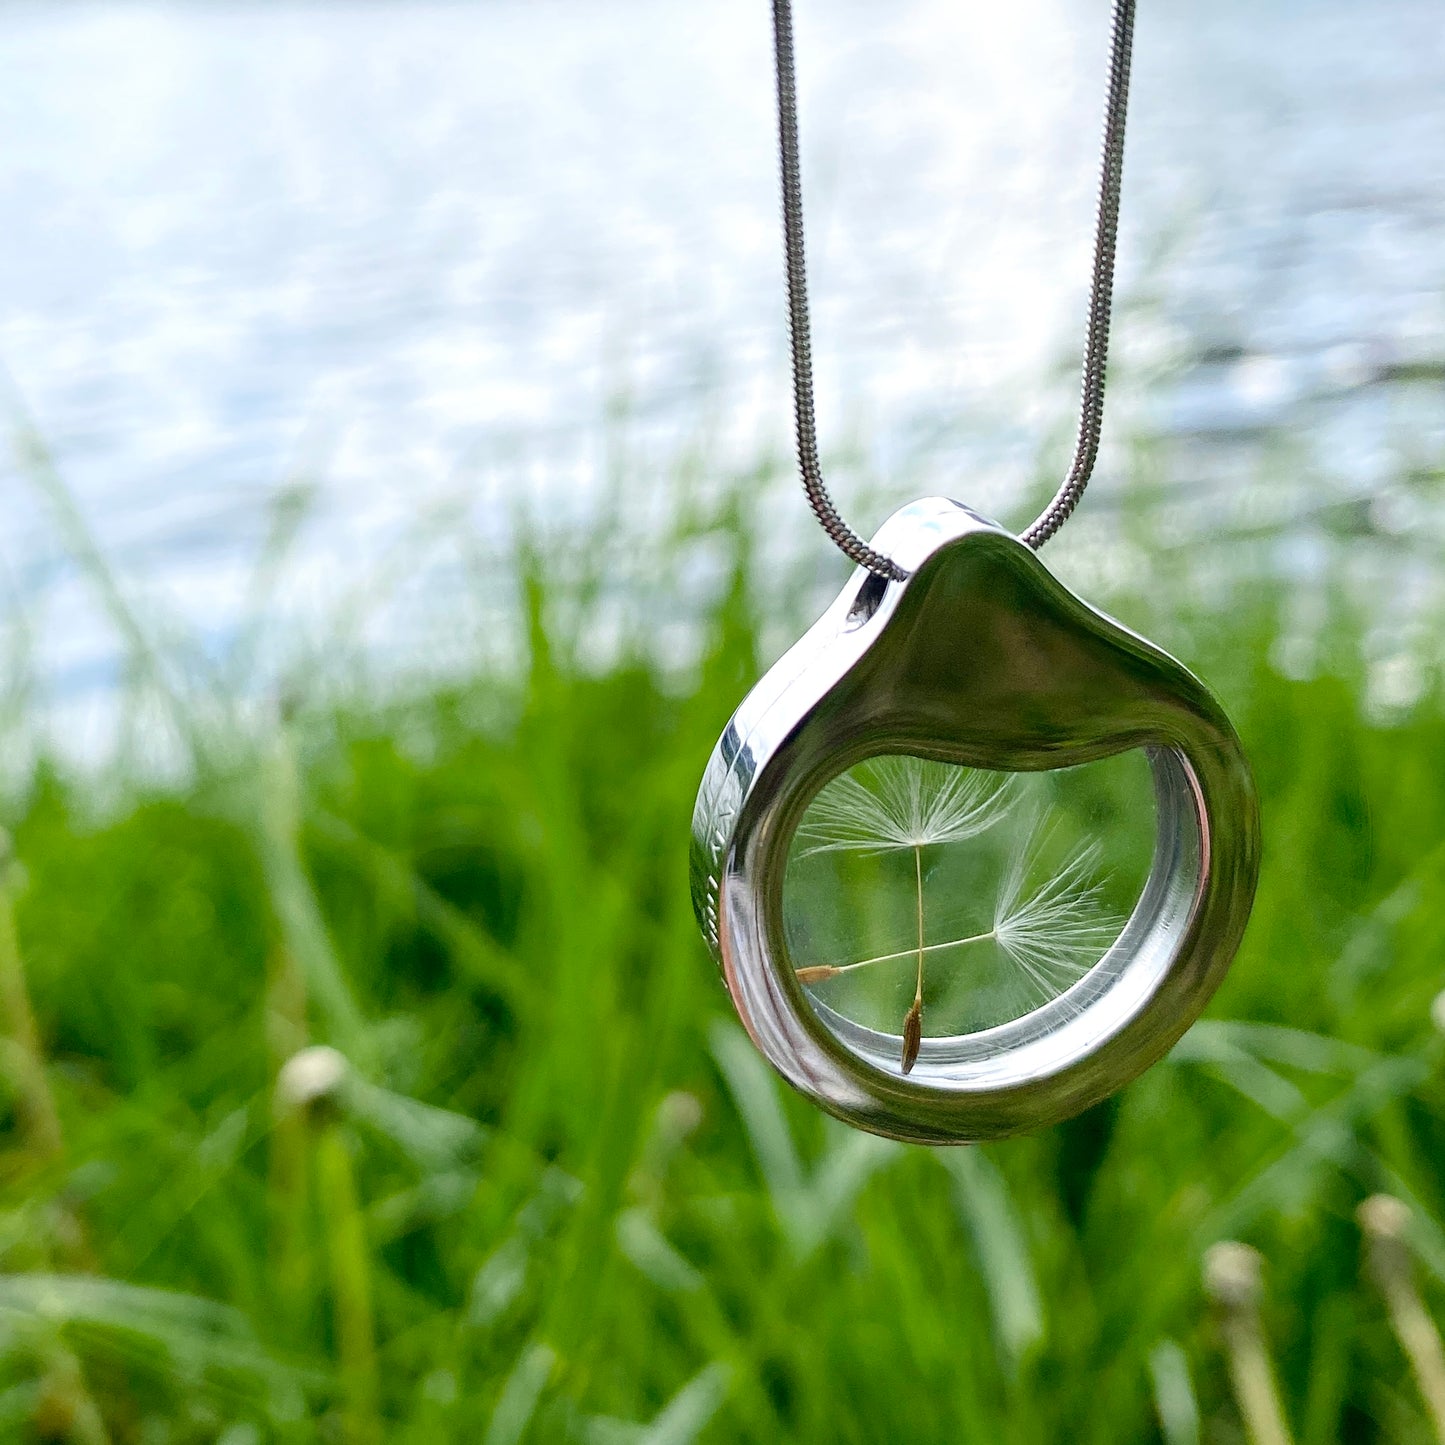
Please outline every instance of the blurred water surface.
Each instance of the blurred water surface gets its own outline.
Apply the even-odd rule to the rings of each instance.
[[[0,23],[0,364],[123,584],[222,652],[255,605],[300,635],[355,605],[400,546],[440,515],[501,546],[519,498],[585,518],[620,437],[636,470],[660,478],[686,453],[719,477],[785,451],[788,422],[767,6],[727,0],[274,4],[6,5]],[[1155,438],[1192,527],[1208,529],[1220,496],[1251,496],[1248,511],[1284,537],[1279,566],[1311,568],[1319,501],[1359,503],[1369,530],[1436,550],[1443,537],[1432,493],[1445,457],[1445,35],[1438,0],[1222,0],[1209,6],[1143,0],[1139,24],[1121,256],[1121,317],[1109,435]],[[1108,14],[1099,0],[1028,0],[1006,7],[933,0],[802,0],[798,25],[822,426],[843,497],[901,500],[939,489],[1017,522],[1023,480],[1065,460],[1088,259]],[[120,655],[32,472],[5,460],[3,580],[48,693],[102,700],[117,682]],[[379,639],[445,652],[451,603],[446,566],[419,561],[365,624]],[[294,566],[257,598],[250,583],[274,503],[299,477],[316,489]],[[789,546],[821,547],[798,500],[768,493]],[[1129,480],[1115,449],[1091,503],[1102,520]],[[637,490],[639,536],[665,492]]]

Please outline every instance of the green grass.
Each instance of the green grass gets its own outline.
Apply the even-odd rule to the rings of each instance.
[[[1429,1440],[1421,1399],[1362,1262],[1355,1206],[1381,1189],[1411,1203],[1421,1287],[1437,1320],[1445,1297],[1445,1045],[1430,1020],[1445,974],[1445,697],[1437,683],[1386,716],[1365,707],[1367,627],[1340,604],[1317,627],[1313,676],[1293,681],[1275,665],[1299,597],[1266,581],[1200,589],[1130,521],[1150,568],[1100,598],[1198,667],[1234,711],[1259,775],[1267,846],[1258,904],[1241,957],[1206,1019],[1166,1061],[1112,1102],[1040,1136],[944,1153],[894,1146],[835,1127],[776,1082],[736,1026],[690,915],[684,866],[692,794],[715,735],[786,629],[822,596],[813,577],[781,595],[741,509],[685,499],[648,580],[612,584],[618,538],[534,540],[506,572],[478,567],[475,582],[512,622],[497,660],[457,682],[371,687],[345,667],[289,697],[283,720],[257,724],[130,613],[122,630],[138,661],[131,737],[160,730],[186,765],[161,782],[124,752],[97,777],[41,758],[10,805],[17,951],[3,946],[5,1121],[0,1176],[0,1438],[92,1441],[585,1442],[1188,1442],[1244,1439],[1200,1265],[1216,1240],[1245,1239],[1266,1256],[1263,1322],[1295,1438],[1306,1443]],[[702,574],[696,664],[658,661],[653,627]],[[1084,530],[1057,562],[1066,577],[1089,558]],[[1197,562],[1201,577],[1237,562],[1219,547]],[[593,623],[616,612],[604,655]]]

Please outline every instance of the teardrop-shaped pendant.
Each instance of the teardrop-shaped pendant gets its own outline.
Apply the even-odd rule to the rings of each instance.
[[[1234,957],[1252,903],[1259,862],[1259,810],[1250,771],[1233,728],[1210,692],[1177,661],[1076,598],[1015,537],[957,503],[931,498],[900,509],[872,542],[910,574],[894,583],[860,569],[821,619],[758,683],[729,722],[706,769],[693,817],[692,893],[699,920],[747,1033],[789,1082],[845,1122],[892,1137],[941,1145],[1007,1135],[1065,1119],[1117,1090],[1162,1056],[1201,1012]]]

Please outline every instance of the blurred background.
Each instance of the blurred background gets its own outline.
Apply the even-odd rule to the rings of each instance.
[[[690,914],[685,878],[689,812],[706,753],[743,692],[841,586],[847,567],[810,520],[792,470],[767,6],[720,0],[10,4],[0,5],[0,796],[8,837],[0,905],[0,1438],[87,1442],[694,1441],[1445,1441],[1445,767],[1445,29],[1437,0],[1145,0],[1138,22],[1106,446],[1087,503],[1045,555],[1066,583],[1195,666],[1234,714],[1259,773],[1267,856],[1252,928],[1228,984],[1171,1058],[1106,1106],[1037,1137],[936,1154],[848,1134],[783,1090],[735,1028]],[[1071,448],[1109,23],[1103,0],[801,2],[797,24],[820,419],[828,479],[862,532],[912,497],[943,492],[1020,527],[1053,491]]]

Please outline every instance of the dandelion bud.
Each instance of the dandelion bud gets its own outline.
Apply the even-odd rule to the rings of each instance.
[[[1205,1255],[1203,1275],[1206,1292],[1221,1307],[1230,1312],[1252,1311],[1257,1308],[1261,1295],[1262,1260],[1259,1252],[1247,1245],[1234,1241],[1223,1241],[1212,1246]]]
[[[317,1045],[305,1048],[292,1056],[282,1067],[277,1076],[276,1099],[281,1109],[317,1113],[337,1108],[351,1072],[347,1059],[337,1050],[328,1046]]]
[[[1379,1193],[1365,1200],[1357,1209],[1357,1219],[1367,1241],[1367,1270],[1385,1300],[1393,1329],[1408,1360],[1418,1388],[1438,1438],[1445,1441],[1445,1349],[1436,1326],[1427,1311],[1416,1284],[1408,1239],[1410,1212],[1404,1201]]]
[[[1235,1396],[1250,1439],[1257,1445],[1290,1445],[1291,1438],[1274,1380],[1274,1374],[1259,1312],[1262,1295],[1262,1257],[1257,1250],[1236,1241],[1223,1241],[1212,1246],[1205,1255],[1203,1270],[1204,1287],[1219,1309],[1220,1327]]]
[[[671,1144],[679,1144],[695,1131],[702,1122],[703,1114],[702,1104],[695,1094],[679,1090],[668,1093],[658,1106],[657,1123],[658,1134]]]
[[[1377,1194],[1365,1200],[1357,1209],[1356,1216],[1362,1230],[1371,1238],[1388,1239],[1402,1239],[1408,1229],[1410,1214],[1407,1206],[1400,1200],[1390,1195]]]
[[[1367,1266],[1376,1283],[1387,1290],[1397,1281],[1407,1281],[1410,1276],[1410,1257],[1406,1239],[1410,1217],[1408,1207],[1399,1199],[1383,1194],[1377,1194],[1365,1200],[1356,1211],[1356,1218],[1368,1243]]]

